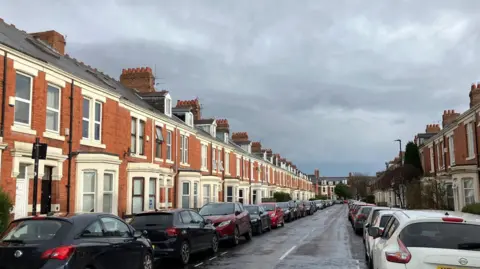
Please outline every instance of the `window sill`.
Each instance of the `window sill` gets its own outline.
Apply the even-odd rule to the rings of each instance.
[[[466,159],[467,161],[475,159],[475,156],[470,156],[472,157],[467,157]]]
[[[131,152],[130,156],[136,158],[143,159],[147,159],[147,156],[143,155],[140,155],[132,153]]]
[[[209,172],[209,171],[206,167],[202,167],[201,170],[203,172]]]
[[[154,160],[157,162],[162,162],[165,161],[161,158],[158,158],[156,156]]]
[[[93,147],[105,149],[106,147],[106,145],[105,144],[101,144],[100,142],[90,140],[82,139],[80,142],[81,145]]]
[[[37,133],[36,131],[31,129],[30,127],[26,126],[16,125],[12,125],[11,129],[12,131],[27,134],[32,135],[36,135]]]
[[[182,161],[180,164],[181,166],[190,167],[190,164],[186,163],[182,163]]]
[[[43,133],[43,137],[52,139],[61,141],[65,141],[65,136],[60,135],[55,133],[46,131],[46,132]]]
[[[169,164],[173,164],[175,163],[171,160],[167,159],[164,161]]]

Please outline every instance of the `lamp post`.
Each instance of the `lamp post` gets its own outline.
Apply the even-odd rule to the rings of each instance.
[[[403,166],[402,151],[402,141],[401,139],[398,139],[394,140],[394,142],[398,142],[399,144],[399,152],[400,162],[400,166]]]
[[[402,179],[402,183],[399,187],[399,191],[401,195],[401,197],[398,197],[401,199],[400,204],[401,207],[403,207],[403,204],[405,200],[405,196],[404,181],[403,175],[401,175]],[[402,141],[401,139],[397,139],[393,141],[400,143],[399,144],[399,151],[400,165],[402,168],[403,164],[402,147]]]

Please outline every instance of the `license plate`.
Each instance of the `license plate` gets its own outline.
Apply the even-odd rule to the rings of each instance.
[[[464,267],[460,267],[452,266],[440,265],[442,266],[437,266],[437,269],[472,269],[474,268]]]

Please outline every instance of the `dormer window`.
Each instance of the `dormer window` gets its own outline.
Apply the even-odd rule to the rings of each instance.
[[[216,126],[212,125],[210,127],[210,134],[213,136],[211,137],[216,137]]]
[[[164,111],[165,109],[164,114],[171,117],[172,115],[172,100],[170,94],[167,94],[165,97],[164,102],[165,100]]]
[[[191,112],[187,112],[186,114],[185,112],[185,122],[188,126],[193,127],[193,114]]]
[[[229,137],[228,133],[224,133],[224,142],[227,143],[228,143]]]

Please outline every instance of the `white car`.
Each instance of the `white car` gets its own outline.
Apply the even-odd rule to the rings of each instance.
[[[368,230],[367,226],[370,227],[378,227],[383,233],[383,228],[384,230],[386,224],[395,211],[396,210],[378,210],[376,215],[369,225],[366,225],[365,227],[366,232]],[[374,247],[376,242],[377,242],[382,239],[380,238],[374,238],[366,233],[365,240],[365,254],[367,263],[369,261],[371,256],[372,256],[372,250]]]
[[[365,222],[364,221],[363,238],[363,242],[365,245],[366,240],[369,236],[368,235],[368,227],[372,226],[371,225],[378,217],[380,213],[380,211],[384,210],[388,210],[392,211],[401,210],[401,209],[386,207],[374,206],[376,207],[372,207],[372,208]]]
[[[401,210],[393,213],[386,224],[383,233],[379,227],[370,227],[368,232],[371,237],[380,239],[373,246],[369,267],[376,269],[441,269],[445,268],[452,269],[467,269],[480,268],[480,216],[460,212],[419,210]]]

